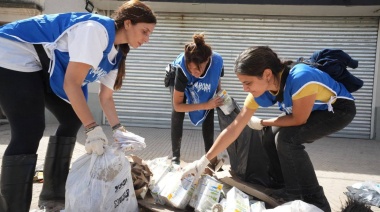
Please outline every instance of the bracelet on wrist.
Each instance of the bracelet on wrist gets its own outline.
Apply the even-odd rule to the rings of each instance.
[[[92,126],[97,126],[97,123],[95,121],[85,126],[86,130],[88,128],[94,127]]]
[[[260,122],[261,126],[264,127],[265,127],[263,124],[263,119],[261,119]]]
[[[112,131],[114,131],[122,126],[120,123],[117,124],[111,127],[112,129]]]
[[[99,126],[96,122],[93,122],[85,126],[85,133],[87,133],[91,131],[96,127]]]
[[[117,130],[123,132],[127,132],[127,130],[123,127],[125,126],[119,125],[121,126],[112,130],[114,134]]]

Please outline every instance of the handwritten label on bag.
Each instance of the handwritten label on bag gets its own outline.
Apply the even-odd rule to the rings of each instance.
[[[127,189],[122,195],[122,196],[115,200],[114,203],[115,207],[113,208],[117,208],[122,202],[126,200],[127,201],[128,201],[129,193],[129,189]]]
[[[119,185],[115,186],[115,193],[119,192],[117,191],[119,190],[125,186],[128,181],[128,180],[126,177]]]

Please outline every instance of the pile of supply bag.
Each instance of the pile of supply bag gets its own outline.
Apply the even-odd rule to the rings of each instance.
[[[246,194],[237,188],[226,184],[209,175],[202,175],[197,184],[194,183],[194,178],[191,174],[181,180],[182,174],[181,169],[168,164],[168,157],[161,157],[146,162],[153,175],[149,184],[149,191],[157,204],[168,205],[175,208],[182,209],[187,211],[191,210],[199,212],[237,212],[249,212],[276,211],[280,212],[287,211],[320,212],[322,211],[320,209],[314,206],[298,200],[284,204],[273,209],[266,209],[264,202],[256,200],[253,197]]]
[[[143,138],[132,133],[127,132],[119,135],[117,141],[106,147],[103,155],[91,154],[85,154],[74,162],[69,173],[66,185],[66,193],[65,212],[82,212],[95,211],[120,212],[124,211],[135,212],[139,211],[137,198],[144,199],[149,192],[153,198],[154,203],[188,211],[211,212],[236,212],[289,211],[320,212],[319,208],[300,201],[295,201],[284,204],[273,209],[266,210],[265,203],[253,198],[235,187],[226,184],[209,175],[202,175],[197,184],[192,174],[182,178],[181,167],[172,165],[166,157],[145,161],[130,154],[134,151],[144,149],[146,146]]]

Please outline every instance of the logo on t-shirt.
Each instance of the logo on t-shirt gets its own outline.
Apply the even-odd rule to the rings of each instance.
[[[292,106],[288,107],[286,107],[284,103],[281,103],[281,110],[285,112],[287,113],[285,114],[292,114]]]
[[[197,91],[197,92],[201,91],[206,92],[210,92],[211,88],[211,84],[209,83],[196,82],[193,86]]]
[[[99,67],[94,70],[95,69],[91,68],[84,81],[83,85],[87,84],[91,82],[93,82],[97,80],[106,75],[107,75],[107,72],[105,71],[100,67]]]

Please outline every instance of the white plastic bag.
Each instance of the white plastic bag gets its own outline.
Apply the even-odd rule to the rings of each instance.
[[[353,198],[353,199],[365,204],[380,207],[380,184],[370,181],[366,181],[364,182],[356,183],[351,186],[347,187],[348,192],[345,192],[346,195]]]
[[[277,208],[265,210],[263,211],[267,212],[323,212],[322,210],[315,206],[311,204],[304,202],[300,200],[293,200],[295,201],[288,202],[276,207]]]
[[[147,164],[149,168],[153,175],[149,183],[149,188],[150,192],[156,203],[163,205],[165,205],[165,199],[161,196],[160,195],[161,192],[169,182],[167,183],[168,179],[167,177],[164,177],[172,170],[170,165],[167,163],[168,157],[160,157],[162,158],[158,158],[151,160],[146,161]]]
[[[100,156],[93,154],[86,154],[77,159],[73,164],[66,183],[66,193],[65,212],[90,212],[105,212],[103,211],[112,212],[126,211],[131,212],[138,211],[138,205],[133,186],[130,164],[125,155],[118,147],[114,147],[106,146],[104,154]]]
[[[120,147],[123,151],[130,151],[141,150],[145,148],[146,148],[145,140],[146,139],[133,133],[128,131],[129,132],[125,132],[118,130],[113,134],[113,136],[115,141]]]

